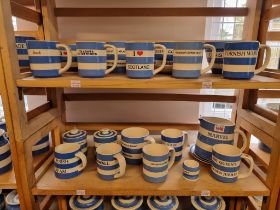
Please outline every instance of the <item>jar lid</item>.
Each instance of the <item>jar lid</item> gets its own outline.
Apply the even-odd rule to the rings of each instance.
[[[111,138],[116,136],[117,135],[117,131],[106,128],[102,129],[98,131],[97,130],[94,134],[94,138],[103,138],[101,139],[107,138]]]
[[[8,195],[7,195],[5,200],[6,200],[7,205],[11,205],[13,206],[21,204],[19,203],[19,199],[18,194],[16,190],[11,191]]]
[[[209,209],[214,210],[224,210],[225,208],[225,202],[222,197],[207,196],[203,197],[199,196],[192,196],[191,198],[191,202],[194,208],[198,210],[205,210]]]
[[[175,196],[149,196],[147,202],[148,205],[150,209],[155,210],[165,209],[172,210],[176,210],[178,208],[179,202],[177,197]]]
[[[141,196],[113,196],[111,200],[112,205],[115,209],[120,210],[135,210],[139,208],[142,205],[143,201],[143,197]]]
[[[86,195],[80,196],[73,195],[70,199],[69,202],[69,206],[70,204],[71,209],[76,210],[77,208],[79,209],[90,210],[98,208],[103,202],[104,197],[100,196],[90,196]]]
[[[73,129],[68,131],[63,134],[63,138],[67,138],[69,139],[74,138],[72,139],[78,138],[84,136],[88,135],[87,134],[86,131],[82,130],[80,130],[75,128]]]

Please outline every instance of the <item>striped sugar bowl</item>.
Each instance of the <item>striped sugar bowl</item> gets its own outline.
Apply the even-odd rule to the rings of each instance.
[[[63,136],[63,142],[66,143],[78,143],[80,146],[83,153],[87,154],[87,132],[83,130],[75,129],[71,129],[73,130],[68,131],[64,133],[63,132],[62,138]]]
[[[72,210],[104,210],[104,204],[103,202],[104,198],[103,196],[99,196],[81,195],[82,196],[72,195],[69,201],[69,205],[71,209]]]

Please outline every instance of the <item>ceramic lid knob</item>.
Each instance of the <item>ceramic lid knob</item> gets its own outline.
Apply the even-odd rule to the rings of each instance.
[[[148,205],[151,210],[163,210],[161,209],[176,210],[178,208],[179,202],[177,197],[175,196],[149,196],[147,202]]]
[[[84,209],[88,210],[89,208],[92,209],[96,209],[100,206],[102,205],[104,198],[101,196],[87,196],[89,195],[79,196],[74,195],[70,198],[69,203],[69,204],[72,210]]]
[[[141,206],[143,202],[143,197],[141,196],[114,196],[113,198],[112,196],[111,202],[113,207],[118,210],[135,210],[141,207]]]

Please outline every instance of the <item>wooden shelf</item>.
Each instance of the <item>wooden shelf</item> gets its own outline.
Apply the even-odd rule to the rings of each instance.
[[[121,89],[136,88],[143,89],[141,88],[152,89],[199,89],[203,88],[226,89],[256,89],[260,88],[265,89],[280,89],[280,80],[272,78],[265,77],[257,75],[250,80],[233,80],[225,79],[220,75],[206,74],[197,79],[178,79],[174,78],[169,75],[157,75],[151,79],[131,79],[124,75],[110,74],[103,78],[83,78],[74,73],[67,73],[62,76],[55,78],[41,78],[27,77],[16,81],[18,87],[45,87],[70,88],[74,87],[85,88],[117,88]]]
[[[257,143],[251,143],[250,146],[250,155],[252,155],[252,156],[255,160],[259,160],[264,166],[267,169],[269,165],[270,159],[270,153],[267,153],[260,149],[259,148]]]
[[[258,195],[269,196],[269,190],[253,173],[249,178],[241,179],[235,183],[228,184],[217,181],[209,174],[210,170],[210,166],[201,164],[200,179],[196,182],[186,181],[182,175],[182,163],[184,159],[192,158],[188,154],[189,148],[185,147],[183,158],[182,160],[174,165],[169,172],[166,182],[159,184],[149,183],[144,180],[142,174],[142,166],[128,165],[125,176],[119,179],[112,181],[104,181],[97,177],[95,161],[93,154],[89,152],[88,160],[88,164],[84,172],[78,177],[67,180],[60,180],[55,177],[53,166],[51,166],[37,183],[36,187],[32,189],[33,195],[73,195],[77,193],[77,190],[85,190],[85,194],[96,195],[174,195],[181,196],[200,195],[204,191],[210,191],[211,195],[216,196],[220,195],[227,196],[250,196]],[[242,165],[241,170],[247,169],[245,165]],[[88,150],[92,152],[92,148]]]
[[[3,189],[16,189],[17,187],[15,178],[14,169],[11,170],[5,173],[0,175],[0,188]]]

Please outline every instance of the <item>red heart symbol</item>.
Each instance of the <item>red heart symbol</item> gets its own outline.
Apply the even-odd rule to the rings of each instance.
[[[143,55],[143,51],[137,51],[137,53],[140,57],[141,56]]]
[[[62,53],[65,55],[67,55],[67,52],[65,51]]]

